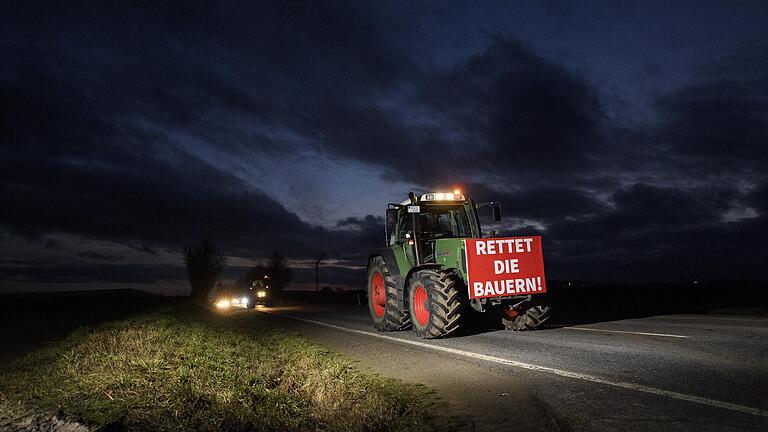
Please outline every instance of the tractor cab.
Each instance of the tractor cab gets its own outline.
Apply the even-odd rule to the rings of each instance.
[[[401,245],[412,265],[436,263],[436,245],[439,240],[450,239],[482,238],[477,209],[486,206],[492,206],[495,221],[500,220],[500,207],[498,203],[492,202],[479,205],[457,190],[452,193],[427,193],[420,196],[411,193],[409,199],[399,204],[390,203],[387,210],[387,229],[388,246]]]

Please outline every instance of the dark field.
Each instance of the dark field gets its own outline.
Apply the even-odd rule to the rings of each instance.
[[[0,365],[21,354],[42,345],[62,338],[80,326],[92,326],[110,320],[118,319],[178,302],[177,299],[163,297],[139,291],[127,290],[91,291],[56,293],[15,294],[0,295],[0,361]]]

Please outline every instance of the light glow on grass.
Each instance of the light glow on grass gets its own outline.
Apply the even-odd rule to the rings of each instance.
[[[341,357],[292,333],[280,329],[275,318],[265,314],[219,314],[191,303],[182,303],[162,311],[75,332],[65,340],[27,355],[0,373],[0,392],[8,402],[30,404],[51,412],[58,410],[97,426],[116,425],[127,430],[283,430],[287,431],[322,430],[444,430],[449,419],[435,417],[445,407],[424,387],[405,384],[395,380],[360,373]]]

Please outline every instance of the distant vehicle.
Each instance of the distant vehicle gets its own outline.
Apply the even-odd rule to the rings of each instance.
[[[274,301],[272,293],[268,284],[269,280],[269,276],[264,276],[264,281],[259,280],[252,282],[251,286],[245,293],[231,294],[224,294],[218,297],[214,304],[218,309],[242,308],[253,309],[258,303],[267,307],[274,307]]]
[[[273,293],[270,289],[269,283],[269,276],[264,276],[264,281],[258,280],[253,282],[250,291],[254,294],[250,297],[253,299],[252,303],[254,308],[256,304],[261,304],[267,307],[271,307],[274,306],[274,297]]]
[[[549,318],[551,310],[545,299],[546,287],[540,236],[483,239],[477,209],[491,206],[494,221],[501,221],[501,205],[496,202],[477,204],[457,190],[452,193],[427,193],[418,197],[411,192],[407,200],[399,204],[390,203],[386,211],[386,228],[387,246],[371,252],[367,263],[369,312],[375,327],[380,331],[402,330],[411,327],[421,338],[441,338],[455,332],[471,312],[496,312],[508,330],[529,330],[539,327]]]
[[[232,297],[228,296],[223,296],[218,299],[215,303],[216,307],[220,309],[239,308],[253,308],[254,304],[252,300],[247,296]]]

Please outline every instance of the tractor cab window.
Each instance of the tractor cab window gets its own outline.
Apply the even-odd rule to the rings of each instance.
[[[410,215],[404,210],[402,210],[398,223],[398,232],[397,243],[405,243],[407,240],[405,236],[407,232],[408,233],[412,231],[412,224]]]
[[[464,207],[451,206],[453,207],[423,206],[422,211],[419,216],[419,233],[422,239],[454,238],[461,237],[472,237],[469,221]]]

